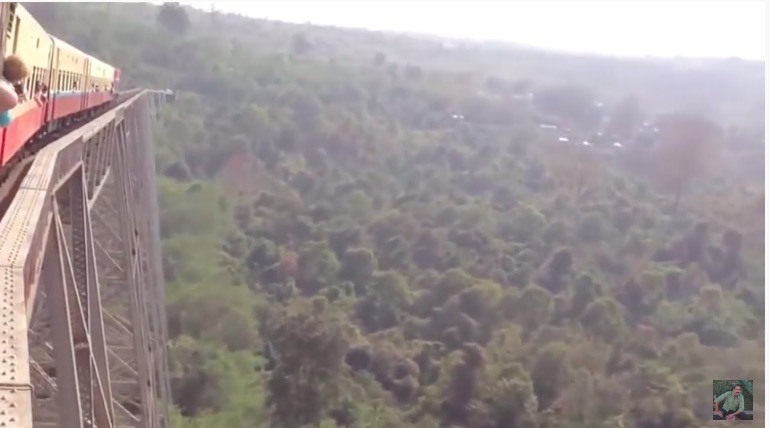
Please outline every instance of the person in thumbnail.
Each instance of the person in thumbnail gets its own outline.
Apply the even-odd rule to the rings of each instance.
[[[715,399],[714,405],[715,415],[715,419],[724,420],[733,420],[737,419],[742,420],[747,420],[748,416],[744,412],[744,399],[741,393],[741,385],[736,384],[731,391],[726,392]]]

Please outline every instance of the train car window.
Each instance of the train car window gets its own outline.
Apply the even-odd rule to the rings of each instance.
[[[32,72],[30,76],[25,83],[26,90],[28,94],[32,94],[31,89],[32,91],[33,82],[36,80],[38,71],[36,66],[32,66]]]
[[[21,22],[19,17],[17,16],[14,21],[13,38],[14,39],[13,44],[13,49],[12,53],[16,53],[17,51],[19,40],[19,34],[20,24]]]
[[[26,101],[29,97],[30,90],[29,89],[29,84],[32,79],[32,77],[31,76],[22,80],[20,83],[22,94],[18,94],[20,95],[20,102]]]
[[[43,80],[44,73],[44,69],[42,67],[38,67],[37,69],[37,73],[33,86],[35,93],[36,96],[40,95],[41,91],[41,87]]]
[[[36,89],[37,82],[39,82],[41,71],[40,67],[34,66],[33,69],[32,77],[31,79],[30,86],[33,91],[37,90]]]
[[[10,18],[9,18],[6,30],[7,32],[7,37],[9,38],[12,36],[13,32],[13,26],[15,22],[15,6],[13,5],[12,4],[10,14]]]
[[[23,86],[26,94],[30,94],[31,87],[31,83],[34,79],[35,72],[35,68],[33,65],[32,72],[25,80],[24,78]]]
[[[34,95],[34,87],[35,75],[34,73],[29,77],[27,78],[26,85],[26,91],[28,95],[28,98],[32,98]]]

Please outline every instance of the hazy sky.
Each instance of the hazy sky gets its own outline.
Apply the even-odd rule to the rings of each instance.
[[[298,2],[286,0],[282,2],[216,3],[216,9],[257,17],[292,22],[424,33],[467,39],[507,41],[528,45],[569,51],[638,56],[643,55],[664,56],[725,57],[733,56],[756,59],[765,59],[765,1],[734,2],[562,2],[542,1],[537,3],[512,1],[486,2],[380,2],[373,1],[339,2]],[[211,4],[195,3],[196,7],[209,8]]]

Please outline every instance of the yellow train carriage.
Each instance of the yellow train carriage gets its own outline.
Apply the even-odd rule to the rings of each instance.
[[[16,2],[2,3],[3,11],[3,20],[6,24],[6,34],[2,44],[6,55],[19,54],[30,67],[32,73],[25,83],[25,88],[28,94],[36,92],[36,82],[43,83],[55,94],[64,94],[71,92],[109,91],[112,87],[116,72],[114,67],[83,52],[79,49],[56,37],[49,35],[45,30],[23,6]]]
[[[73,46],[55,37],[51,36],[53,43],[53,61],[55,72],[54,81],[51,89],[55,92],[60,93],[85,91],[87,83],[87,69],[89,56]]]
[[[37,85],[43,84],[50,85],[51,73],[51,64],[54,42],[45,30],[23,6],[17,3],[11,3],[8,7],[8,16],[4,43],[6,55],[16,54],[22,57],[30,68],[31,74],[24,84],[26,94],[35,94]]]
[[[90,90],[95,91],[106,91],[110,90],[114,77],[114,68],[108,64],[93,57],[89,57],[89,70],[88,68],[90,86]]]
[[[0,37],[0,73],[3,57],[16,54],[27,64],[31,74],[23,84],[29,97],[35,99],[19,104],[9,85],[5,85],[5,92],[11,100],[0,114],[0,167],[10,165],[29,142],[47,132],[65,127],[74,122],[82,121],[109,107],[115,98],[112,89],[120,74],[119,70],[85,53],[66,42],[50,35],[45,30],[19,2],[0,2],[0,28],[4,32]],[[21,90],[17,85],[16,92]]]

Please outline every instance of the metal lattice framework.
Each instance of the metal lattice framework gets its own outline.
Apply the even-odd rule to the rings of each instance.
[[[170,93],[143,90],[132,95],[116,107],[38,152],[0,223],[0,285],[2,289],[0,305],[0,427],[167,427],[170,394],[167,373],[165,310],[151,126],[151,119]]]

